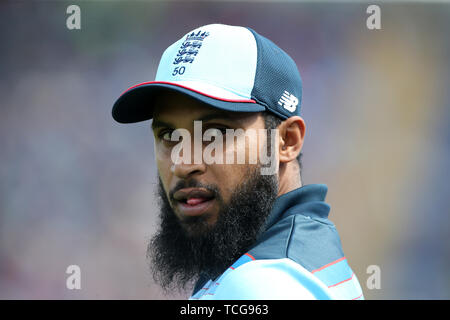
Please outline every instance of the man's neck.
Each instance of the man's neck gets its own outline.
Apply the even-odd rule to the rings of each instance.
[[[298,164],[290,162],[280,167],[279,172],[279,187],[278,196],[280,196],[291,191],[299,188],[302,186],[302,182],[300,178],[300,170]]]

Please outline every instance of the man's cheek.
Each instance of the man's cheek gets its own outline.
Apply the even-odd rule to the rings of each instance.
[[[228,204],[231,196],[241,182],[247,170],[246,165],[228,164],[224,164],[218,165],[209,166],[210,171],[212,176],[214,176],[214,183],[218,186],[218,191],[221,201],[225,202],[225,204]],[[219,203],[220,205],[224,205],[224,203]]]
[[[158,152],[155,148],[155,157],[158,174],[165,192],[168,193],[168,187],[170,184],[170,179],[173,165],[170,161],[170,157],[168,160],[164,153]]]
[[[154,151],[155,157],[158,162],[165,161],[170,161],[171,153],[172,148],[167,146],[162,142],[155,141],[154,146]]]

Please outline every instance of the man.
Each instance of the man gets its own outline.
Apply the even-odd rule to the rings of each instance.
[[[153,119],[152,128],[155,139],[155,154],[159,176],[159,195],[161,206],[161,228],[151,241],[148,250],[155,279],[166,289],[183,288],[196,281],[191,299],[363,299],[361,288],[344,255],[336,229],[327,218],[330,208],[324,201],[327,190],[326,185],[316,184],[302,186],[300,158],[305,134],[305,122],[300,116],[302,88],[301,78],[294,61],[275,44],[248,28],[215,24],[197,28],[173,44],[163,53],[155,80],[134,86],[123,93],[115,103],[112,113],[115,120],[121,123],[129,123]]]

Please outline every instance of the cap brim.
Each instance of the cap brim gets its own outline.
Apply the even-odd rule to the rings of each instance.
[[[174,83],[153,81],[143,83],[132,87],[123,93],[114,104],[112,111],[112,115],[115,120],[120,123],[133,123],[152,119],[155,99],[160,94],[169,92],[178,92],[189,96],[198,101],[219,109],[234,112],[260,112],[265,110],[264,106],[257,104],[254,100],[248,99],[233,100],[229,99],[223,99],[183,86]]]

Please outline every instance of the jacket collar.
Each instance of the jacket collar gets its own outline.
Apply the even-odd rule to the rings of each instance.
[[[312,215],[318,218],[327,219],[330,210],[330,206],[324,202],[328,189],[325,184],[308,184],[310,185],[305,185],[297,189],[291,191],[278,197],[275,201],[270,214],[266,222],[265,227],[266,230],[281,219],[293,214],[304,214],[307,212],[308,216]]]

